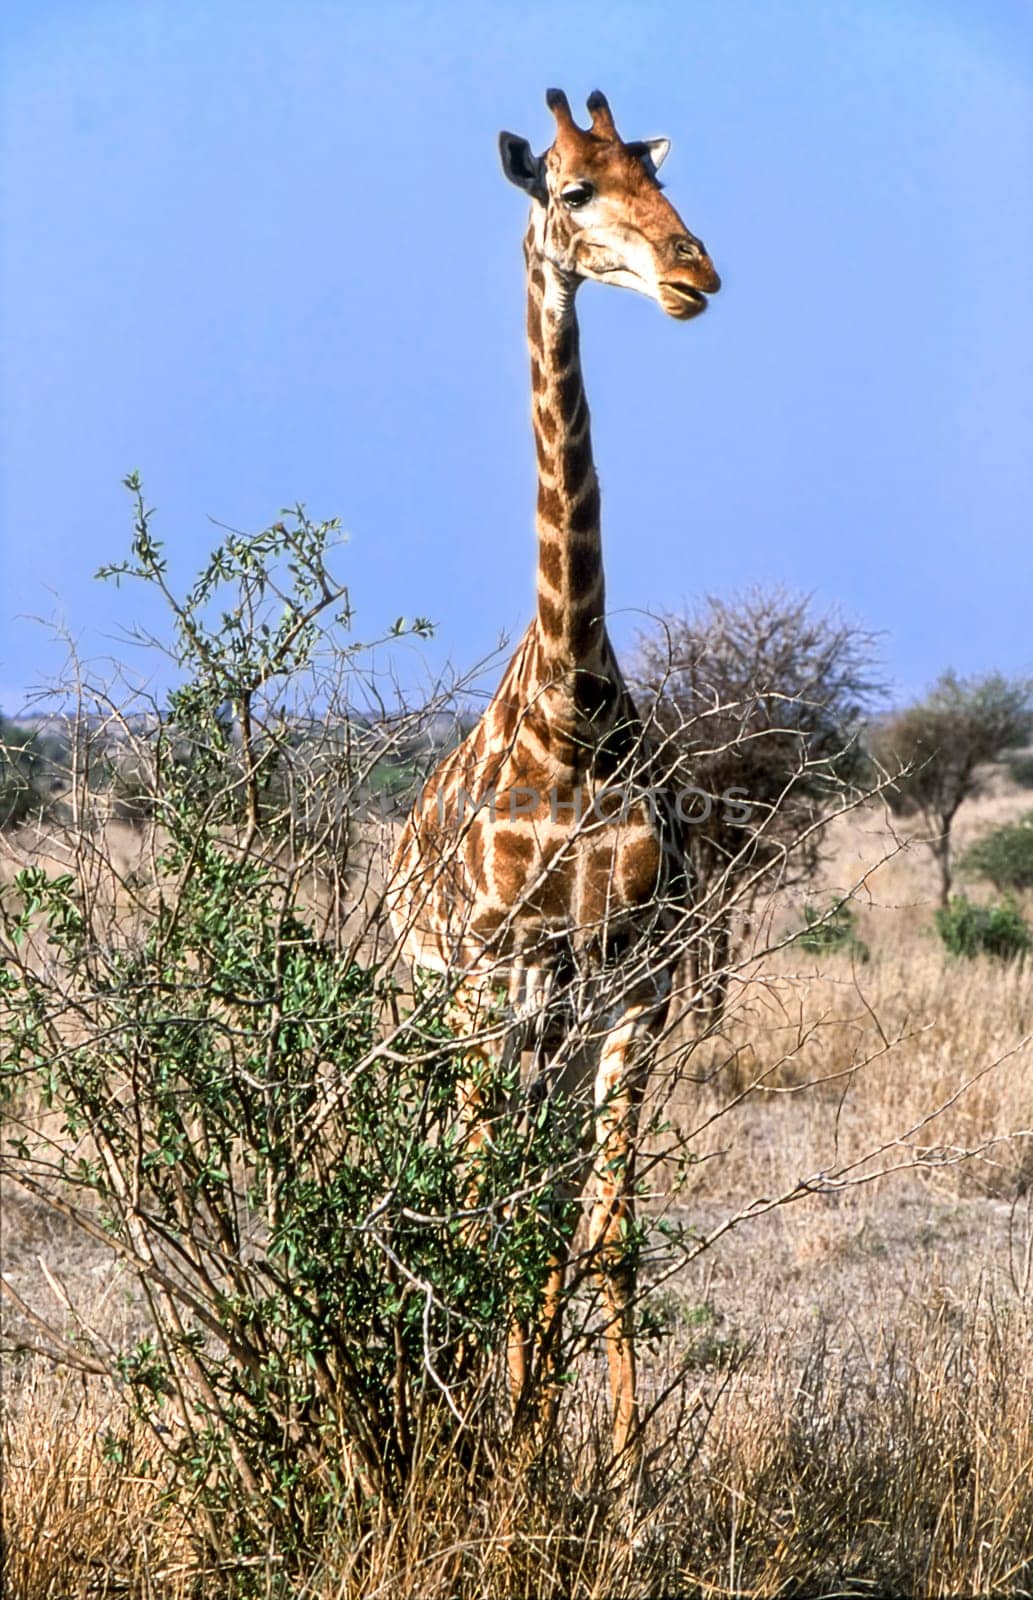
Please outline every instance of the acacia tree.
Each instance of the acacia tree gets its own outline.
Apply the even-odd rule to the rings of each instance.
[[[1023,745],[1033,732],[1033,682],[1027,679],[1010,679],[997,672],[966,679],[947,669],[922,699],[900,710],[874,726],[869,736],[873,757],[886,772],[900,775],[885,794],[894,812],[903,817],[919,817],[926,828],[928,844],[939,869],[941,906],[948,905],[952,884],[952,827],[961,802],[978,794],[983,783],[979,769],[999,757],[1008,748]]]
[[[860,734],[881,688],[874,674],[875,635],[834,614],[817,611],[809,596],[754,587],[726,601],[709,596],[693,611],[663,614],[639,639],[634,678],[656,725],[668,743],[684,789],[696,792],[693,804],[682,808],[686,842],[698,894],[708,922],[708,937],[697,941],[694,980],[705,1010],[720,1013],[735,942],[735,919],[748,920],[761,880],[770,888],[772,868],[783,885],[808,881],[821,853],[818,821],[831,802],[861,780],[864,770]]]

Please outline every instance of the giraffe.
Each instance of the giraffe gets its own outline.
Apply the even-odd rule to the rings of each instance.
[[[589,96],[590,128],[579,127],[561,90],[551,89],[545,99],[557,122],[554,142],[539,158],[524,139],[503,131],[499,141],[504,174],[530,197],[530,218],[524,242],[534,437],[537,455],[537,611],[480,722],[436,769],[406,821],[390,869],[388,903],[400,944],[412,965],[450,975],[464,1031],[483,1040],[503,971],[513,1009],[538,1020],[538,1057],[547,1061],[570,1018],[556,1006],[556,995],[574,980],[592,997],[590,1073],[589,1250],[603,1285],[615,1457],[637,1450],[638,1412],[633,1326],[634,1264],[625,1242],[632,1222],[637,1114],[651,1046],[666,1025],[675,964],[663,932],[687,912],[690,888],[674,815],[606,630],[599,496],[581,368],[575,296],[584,279],[633,288],[653,298],[671,318],[684,322],[701,313],[721,282],[706,251],[661,192],[656,174],[670,146],[666,138],[624,143],[602,92]],[[535,1359],[535,1336],[518,1328],[510,1344],[510,1378],[517,1403]],[[536,1342],[555,1340],[564,1263],[556,1262]]]

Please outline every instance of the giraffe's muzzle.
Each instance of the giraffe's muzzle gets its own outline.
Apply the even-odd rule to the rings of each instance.
[[[677,320],[688,320],[702,313],[707,308],[707,295],[699,289],[690,285],[664,282],[660,286],[660,303],[666,313]]]
[[[668,314],[678,320],[687,320],[700,314],[706,309],[707,297],[717,292],[722,283],[703,244],[692,235],[686,233],[675,238],[668,249],[669,274],[661,277],[659,285],[659,296],[662,307]]]

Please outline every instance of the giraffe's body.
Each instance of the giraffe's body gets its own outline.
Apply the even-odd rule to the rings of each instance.
[[[460,982],[467,1019],[482,1023],[503,972],[516,1001],[544,1003],[559,972],[595,983],[616,962],[631,971],[630,959],[684,912],[687,885],[673,809],[606,632],[598,491],[581,370],[574,294],[583,276],[643,287],[679,320],[695,313],[719,284],[708,257],[660,193],[654,176],[666,144],[624,145],[601,95],[591,97],[592,132],[575,127],[563,96],[551,93],[559,128],[554,147],[536,162],[523,141],[501,136],[506,173],[530,192],[534,203],[525,244],[535,439],[538,463],[538,601],[536,614],[481,721],[436,770],[406,824],[393,862],[389,904],[406,952],[415,964],[451,974]],[[595,1069],[595,1207],[591,1229],[607,1292],[615,1445],[623,1450],[634,1433],[635,1407],[630,1272],[620,1261],[619,1236],[630,1212],[636,1113],[644,1048],[664,1025],[670,989],[670,957],[653,963],[646,956],[599,1014]]]

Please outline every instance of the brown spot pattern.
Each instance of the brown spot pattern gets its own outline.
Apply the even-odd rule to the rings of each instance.
[[[564,503],[558,490],[541,481],[538,488],[537,507],[539,515],[547,525],[553,528],[559,527],[564,509]]]
[[[555,638],[560,635],[563,627],[563,614],[559,607],[545,594],[540,592],[538,602],[538,619],[543,632],[547,638]]]
[[[539,573],[553,589],[559,589],[563,575],[563,548],[559,541],[543,537],[540,542],[539,551]]]

